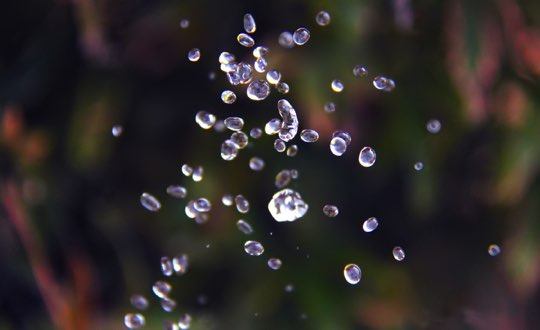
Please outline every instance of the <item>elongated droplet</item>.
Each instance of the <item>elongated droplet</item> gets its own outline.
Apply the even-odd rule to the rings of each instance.
[[[237,228],[243,233],[248,235],[253,233],[253,229],[251,225],[249,223],[242,219],[241,219],[237,221]]]
[[[143,295],[137,294],[135,294],[130,297],[130,302],[133,307],[139,310],[143,310],[147,309],[149,304],[147,299]]]
[[[283,170],[282,170],[276,175],[275,180],[275,186],[280,189],[284,188],[285,187],[290,183],[292,177],[291,172],[290,170],[285,169]]]
[[[373,85],[377,90],[381,90],[387,92],[388,92],[392,91],[395,87],[395,83],[392,79],[382,76],[376,76],[373,80]]]
[[[188,269],[189,263],[189,259],[188,255],[184,254],[182,254],[173,258],[172,262],[174,271],[177,275],[182,275],[186,273]]]
[[[143,315],[138,313],[129,313],[124,316],[124,322],[125,326],[129,329],[139,329],[144,327],[145,323],[145,319]]]
[[[218,60],[220,64],[230,64],[235,62],[235,57],[232,53],[226,52],[222,52],[219,56]]]
[[[493,257],[497,256],[501,252],[501,248],[497,245],[495,244],[491,244],[490,246],[489,244],[488,251],[489,255]]]
[[[402,247],[396,246],[398,247],[394,247],[392,253],[395,260],[400,261],[404,260],[405,258],[405,252]]]
[[[269,48],[268,48],[264,46],[259,46],[255,48],[252,53],[255,58],[262,58],[266,56],[269,52]]]
[[[164,281],[158,281],[153,285],[152,289],[154,293],[157,297],[162,299],[166,298],[172,289],[171,285],[168,283]]]
[[[294,47],[295,44],[293,40],[293,34],[287,31],[285,31],[281,33],[278,39],[278,43],[283,47],[286,48],[290,48]]]
[[[243,33],[241,33],[237,36],[237,40],[242,46],[246,47],[250,47],[254,46],[255,42],[253,38],[247,34]]]
[[[378,226],[378,221],[375,217],[371,217],[364,221],[364,222],[362,227],[364,232],[368,232],[367,233],[374,231]]]
[[[366,147],[362,148],[359,154],[359,162],[361,166],[366,167],[370,167],[375,163],[376,159],[376,154],[374,150],[370,147]]]
[[[166,191],[170,196],[181,199],[185,198],[187,194],[187,191],[185,187],[178,185],[171,185],[167,187]]]
[[[258,57],[254,63],[254,68],[257,72],[262,73],[266,71],[268,64],[267,60],[263,57],[260,57],[259,59]]]
[[[188,57],[189,61],[193,62],[197,62],[200,58],[201,54],[200,50],[197,48],[192,48],[188,53]]]
[[[268,267],[272,269],[272,270],[276,270],[280,269],[282,265],[282,261],[278,258],[270,258],[267,262]]]
[[[249,168],[255,171],[261,171],[264,167],[265,165],[264,160],[258,157],[252,157],[249,162]]]
[[[248,13],[249,14],[245,14],[244,17],[243,21],[244,29],[247,33],[254,33],[256,30],[256,23],[252,15]]]
[[[237,145],[239,149],[241,149],[245,148],[248,144],[248,137],[245,133],[241,131],[237,131],[237,132],[232,133],[230,139],[232,141]]]
[[[164,276],[171,276],[173,273],[173,266],[172,262],[169,257],[165,256],[163,257],[162,257],[160,262],[161,266],[161,270]]]
[[[186,164],[183,164],[181,168],[182,174],[188,177],[192,175],[193,171],[193,168]]]
[[[301,140],[307,143],[311,143],[316,142],[319,138],[319,134],[315,130],[309,129],[303,129],[300,135],[301,139]]]
[[[194,168],[192,176],[193,181],[198,182],[199,182],[203,180],[204,170],[202,166],[198,166]]]
[[[143,207],[150,211],[155,212],[159,211],[161,207],[161,204],[157,198],[150,194],[145,192],[141,194],[140,198],[140,202]]]
[[[344,277],[349,284],[355,285],[359,283],[361,279],[362,274],[361,270],[359,266],[355,264],[348,264],[343,268],[343,273]]]
[[[253,256],[259,256],[263,254],[264,252],[264,248],[262,244],[256,241],[246,241],[244,245],[244,249],[247,254]]]
[[[304,216],[308,209],[308,204],[304,202],[300,194],[292,189],[284,189],[275,193],[269,203],[268,208],[270,213],[275,220],[279,222],[290,222],[295,221],[300,218]]]

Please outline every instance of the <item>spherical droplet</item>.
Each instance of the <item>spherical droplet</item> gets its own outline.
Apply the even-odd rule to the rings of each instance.
[[[279,83],[281,79],[281,74],[279,71],[275,70],[271,70],[267,72],[266,76],[266,80],[271,84],[275,85]]]
[[[144,310],[148,308],[149,304],[147,299],[142,295],[138,294],[135,294],[130,297],[130,302],[133,307],[139,310]]]
[[[235,198],[235,202],[238,212],[242,213],[246,214],[245,213],[249,212],[250,206],[249,201],[242,195],[237,195]]]
[[[236,95],[233,91],[229,90],[226,90],[221,93],[221,98],[224,103],[229,104],[233,104],[236,100],[237,99]]]
[[[145,326],[145,319],[143,315],[138,313],[129,313],[124,316],[124,323],[127,328],[132,329],[139,329]]]
[[[141,194],[140,198],[140,202],[142,206],[146,209],[150,211],[155,212],[159,211],[161,207],[161,204],[157,198],[150,194],[145,192]]]
[[[241,149],[245,148],[248,144],[248,137],[245,133],[241,131],[237,131],[237,132],[232,133],[230,139],[232,141],[236,144],[239,149]]]
[[[353,75],[356,77],[364,77],[368,75],[368,70],[365,66],[359,65],[355,65],[353,69]]]
[[[263,132],[261,128],[256,127],[251,129],[249,134],[251,138],[257,139],[261,137]]]
[[[236,158],[238,154],[238,148],[239,148],[237,144],[230,140],[226,140],[222,143],[221,148],[221,156],[224,160],[229,161],[230,161]]]
[[[338,156],[340,156],[344,154],[347,149],[347,146],[346,141],[341,138],[336,136],[337,137],[333,137],[330,143],[330,149],[333,155]]]
[[[291,222],[296,220],[304,216],[308,209],[308,204],[305,203],[299,193],[291,189],[284,189],[275,193],[269,203],[268,206],[270,213],[275,220],[279,222]]]
[[[116,137],[118,137],[122,135],[123,131],[123,127],[120,125],[117,125],[113,126],[111,131],[113,136]]]
[[[204,173],[204,170],[202,166],[198,166],[194,168],[192,176],[193,181],[198,182],[202,181]]]
[[[497,256],[501,251],[501,249],[498,245],[494,244],[490,244],[492,245],[489,245],[488,250],[489,255],[493,257]]]
[[[331,89],[335,92],[342,92],[344,88],[344,84],[339,80],[338,79],[334,79],[331,83]]]
[[[164,276],[171,276],[173,273],[173,267],[172,262],[169,257],[165,256],[160,259],[161,270]]]
[[[283,94],[287,94],[290,90],[290,88],[289,85],[285,82],[281,81],[276,85],[276,89],[279,93]]]
[[[208,199],[204,198],[199,198],[195,201],[194,208],[199,212],[209,212],[211,209],[211,203]]]
[[[242,118],[238,117],[229,117],[224,120],[224,122],[225,126],[230,130],[235,131],[239,131],[243,128],[244,124],[244,120]]]
[[[346,281],[350,284],[355,285],[359,283],[361,279],[362,274],[361,270],[359,266],[355,264],[347,264],[344,268],[343,270],[343,274]]]
[[[173,258],[172,260],[174,272],[178,275],[182,275],[186,273],[188,269],[189,263],[189,259],[188,255],[184,254],[182,254]]]
[[[275,186],[280,189],[281,189],[287,186],[290,182],[292,177],[291,175],[291,171],[286,169],[279,171],[275,178]]]
[[[336,130],[338,131],[334,131],[332,135],[332,138],[336,137],[340,137],[342,139],[346,142],[347,146],[351,143],[352,139],[350,133],[347,132],[342,130]]]
[[[284,289],[285,292],[289,293],[294,291],[294,285],[291,284],[287,284]]]
[[[424,164],[421,162],[416,162],[414,165],[414,169],[417,171],[421,171],[424,167]]]
[[[185,330],[190,328],[192,320],[192,318],[190,314],[184,313],[186,314],[181,315],[178,321],[178,325],[180,329]]]
[[[300,136],[301,140],[307,143],[311,143],[316,142],[319,138],[319,134],[315,130],[309,129],[305,129],[301,131]]]
[[[237,228],[243,233],[248,235],[253,233],[253,229],[251,225],[249,223],[242,219],[241,219],[237,221]]]
[[[426,125],[426,129],[427,129],[429,133],[435,134],[439,133],[440,130],[442,125],[441,124],[439,120],[435,119],[432,119],[428,121]]]
[[[362,227],[364,231],[368,233],[374,231],[378,226],[378,221],[375,217],[371,217],[364,221],[364,222]]]
[[[166,188],[167,195],[168,194],[173,197],[181,199],[186,197],[187,193],[187,191],[185,187],[178,185],[171,185]]]
[[[234,201],[234,200],[233,196],[229,194],[226,194],[222,196],[222,204],[226,206],[232,206]]]
[[[237,40],[242,46],[246,47],[250,47],[254,46],[255,42],[253,38],[247,34],[243,33],[241,33],[237,36]]]
[[[285,31],[281,33],[278,39],[278,43],[283,47],[286,48],[290,48],[294,47],[293,35],[289,32],[287,31]]]
[[[281,120],[276,118],[274,118],[272,119],[266,123],[264,130],[267,135],[273,135],[278,133],[281,127]]]
[[[300,45],[304,45],[309,40],[310,36],[310,31],[305,28],[301,27],[296,30],[293,35],[293,40],[295,44]]]
[[[193,171],[193,168],[186,164],[183,164],[181,168],[182,174],[188,177],[192,175]]]
[[[267,262],[268,267],[272,269],[272,270],[276,270],[280,269],[282,265],[282,261],[278,258],[269,258]]]
[[[332,113],[335,112],[336,108],[335,103],[331,102],[326,102],[324,106],[324,111],[328,113]]]
[[[171,299],[172,298],[164,297],[160,302],[162,309],[166,312],[170,312],[174,310],[176,306],[177,305],[175,300]]]
[[[244,249],[246,253],[252,256],[259,256],[263,254],[264,250],[264,248],[262,244],[256,241],[246,241],[244,245]]]
[[[188,28],[190,23],[188,19],[182,19],[179,24],[182,29],[184,29]]]
[[[323,208],[323,213],[328,217],[335,217],[339,214],[339,210],[337,206],[333,205],[325,205]]]
[[[192,48],[188,53],[188,57],[189,61],[194,62],[198,61],[200,59],[201,53],[199,49],[197,48]]]
[[[260,171],[264,168],[265,164],[264,160],[258,157],[252,157],[249,162],[249,168],[255,171]]]
[[[396,246],[398,247],[394,247],[392,253],[395,260],[400,261],[404,260],[405,256],[405,252],[402,247]]]
[[[171,285],[168,283],[164,281],[158,281],[153,285],[152,289],[154,293],[157,297],[162,299],[166,298],[172,289]]]
[[[267,81],[261,80],[255,80],[248,85],[247,92],[247,96],[252,100],[259,101],[264,99],[269,95],[270,91],[270,86]]]
[[[259,57],[261,58],[257,58],[254,63],[254,67],[257,72],[262,73],[267,69],[268,64],[267,60],[263,57]]]
[[[325,26],[329,24],[330,24],[331,18],[329,13],[325,11],[321,11],[319,12],[318,12],[315,18],[316,22],[319,26]]]
[[[375,163],[376,159],[376,154],[374,150],[370,147],[363,147],[360,152],[359,155],[358,159],[361,166],[366,167],[370,167]]]
[[[388,92],[392,91],[395,87],[395,83],[392,79],[382,76],[376,76],[373,80],[373,85],[376,89],[381,90]]]
[[[256,30],[256,23],[252,15],[248,13],[249,14],[245,14],[244,17],[243,21],[244,29],[247,33],[254,33]]]
[[[209,129],[214,125],[216,121],[216,117],[212,114],[205,111],[198,111],[195,117],[196,122],[201,128],[205,129]]]

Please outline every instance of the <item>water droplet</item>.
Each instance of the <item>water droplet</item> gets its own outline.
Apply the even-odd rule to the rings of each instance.
[[[299,28],[294,32],[293,36],[293,40],[295,44],[300,45],[304,45],[308,41],[310,37],[310,33],[308,29],[301,27],[303,28]]]
[[[346,141],[339,137],[333,137],[330,143],[330,149],[332,153],[336,156],[340,156],[344,154],[347,148],[347,146]]]
[[[216,121],[216,117],[212,114],[205,111],[200,111],[196,113],[195,120],[196,122],[201,128],[205,129],[209,129],[214,125]]]
[[[229,104],[233,104],[236,100],[236,95],[233,91],[229,90],[226,90],[221,93],[221,98],[224,103]]]
[[[307,143],[311,143],[316,142],[319,138],[319,134],[315,130],[309,129],[304,129],[303,131],[302,129],[300,136],[301,140]]]
[[[290,183],[291,179],[291,172],[288,170],[286,169],[279,171],[275,178],[275,186],[280,189],[284,188],[285,187]]]
[[[183,164],[181,168],[182,174],[188,177],[192,175],[193,171],[192,167],[186,164]]]
[[[440,130],[442,125],[441,124],[439,120],[435,119],[432,119],[428,121],[426,125],[426,129],[427,129],[429,133],[435,134],[439,133]]]
[[[247,33],[254,33],[256,30],[256,23],[252,15],[248,13],[249,14],[245,14],[244,17],[243,21],[244,29]]]
[[[293,179],[297,179],[299,177],[299,173],[298,170],[294,169],[291,169],[290,171],[291,175],[292,180]]]
[[[140,198],[140,202],[143,207],[150,211],[155,212],[159,211],[161,207],[161,204],[157,198],[150,194],[145,192],[141,194]]]
[[[277,91],[282,94],[287,94],[290,90],[290,89],[289,85],[285,82],[281,81],[276,86]]]
[[[365,66],[359,65],[355,65],[353,69],[353,75],[356,77],[364,77],[368,75],[368,70]]]
[[[196,200],[194,204],[194,208],[199,212],[209,212],[211,209],[211,203],[208,199],[204,198],[200,198]]]
[[[186,204],[185,209],[185,213],[189,218],[193,219],[197,216],[198,212],[198,211],[195,210],[194,205],[195,201],[193,200],[191,200]]]
[[[421,162],[416,162],[414,165],[414,169],[417,171],[421,171],[424,167],[424,164]]]
[[[331,217],[335,217],[339,214],[339,210],[337,206],[333,205],[325,205],[323,208],[323,212],[326,216]]]
[[[127,328],[132,329],[139,329],[145,326],[145,319],[143,315],[138,313],[129,313],[124,316],[124,323]]]
[[[282,119],[281,127],[279,131],[279,138],[284,141],[289,141],[293,139],[296,135],[298,131],[298,126],[299,124],[296,111],[286,99],[280,99],[277,104],[278,111]]]
[[[241,33],[237,36],[237,40],[242,46],[246,47],[250,47],[254,46],[255,42],[253,38],[247,34],[243,33]]]
[[[264,160],[258,157],[252,157],[249,162],[249,168],[255,171],[260,171],[264,168],[265,164]]]
[[[375,217],[371,217],[364,221],[364,222],[362,227],[364,231],[368,233],[374,231],[378,226],[378,221]]]
[[[162,308],[165,312],[170,312],[174,310],[176,306],[176,301],[170,298],[166,297],[162,299],[160,303]]]
[[[224,122],[225,126],[230,130],[235,131],[239,131],[243,128],[244,124],[244,120],[242,118],[238,117],[229,117],[224,120]]]
[[[239,131],[231,134],[230,140],[234,142],[237,146],[240,150],[241,149],[245,148],[248,144],[248,137],[244,132],[240,131]]]
[[[361,270],[359,266],[355,264],[348,264],[344,267],[343,272],[345,279],[349,284],[355,285],[359,283],[361,279],[362,274]]]
[[[159,298],[163,299],[167,297],[170,292],[171,292],[172,288],[170,284],[164,281],[158,281],[153,285],[152,289],[155,295]]]
[[[345,141],[347,146],[350,144],[352,140],[351,135],[347,132],[342,130],[338,130],[333,133],[332,138],[337,137],[339,137]]]
[[[270,88],[269,83],[263,80],[255,80],[248,85],[247,92],[247,96],[252,100],[253,100],[257,101],[265,99],[269,94],[270,92]]]
[[[171,276],[173,273],[173,267],[172,262],[169,257],[165,256],[160,259],[161,270],[164,276]]]
[[[493,257],[498,255],[501,251],[501,249],[498,245],[494,244],[490,244],[492,245],[489,245],[488,250],[489,255]]]
[[[286,153],[287,156],[292,157],[296,156],[298,152],[298,146],[296,145],[292,145],[287,148]]]
[[[133,307],[139,310],[143,310],[147,309],[149,304],[147,299],[142,295],[138,294],[135,294],[130,297],[130,302]]]
[[[232,195],[228,194],[222,196],[222,204],[226,206],[232,206],[234,200]]]
[[[189,27],[190,23],[188,19],[182,19],[179,24],[182,29],[185,29]]]
[[[332,113],[335,112],[336,108],[335,103],[331,102],[327,102],[324,106],[324,111],[328,113]]]
[[[171,185],[166,188],[167,195],[168,194],[173,197],[181,199],[186,197],[187,193],[187,192],[186,188],[179,185]]]
[[[253,229],[251,225],[249,223],[242,219],[241,219],[237,221],[237,228],[243,233],[248,235],[253,233]]]
[[[230,64],[235,62],[235,56],[231,53],[227,52],[223,52],[219,55],[219,59],[218,59],[220,64]]]
[[[244,249],[247,254],[253,256],[259,256],[263,254],[264,253],[264,249],[263,245],[259,242],[255,241],[246,241],[244,245]]]
[[[266,123],[264,130],[267,135],[273,135],[278,133],[281,126],[281,120],[276,118],[274,118],[272,119]]]
[[[299,193],[291,189],[284,189],[275,193],[269,203],[268,206],[269,211],[274,219],[279,222],[288,222],[294,221],[304,216],[308,209],[308,204],[305,203]]]
[[[249,134],[252,138],[257,139],[261,137],[263,132],[261,128],[256,127],[251,129]]]
[[[186,314],[181,315],[178,322],[178,325],[180,329],[185,330],[190,328],[192,320],[192,318],[190,314],[184,313]]]
[[[376,76],[373,80],[373,85],[376,89],[381,90],[388,92],[392,91],[395,87],[395,82],[391,79],[386,77],[380,76]]]
[[[227,73],[227,77],[230,83],[234,85],[238,85],[240,83],[239,80],[239,76],[236,72],[238,68],[238,64],[233,62],[234,63],[220,64],[220,70],[226,73]]]
[[[250,206],[249,201],[242,195],[237,195],[235,198],[235,202],[238,212],[242,213],[246,214],[245,213],[249,212]]]
[[[330,24],[331,18],[329,13],[325,11],[320,11],[316,16],[315,18],[316,22],[319,26],[325,26],[329,24]]]
[[[286,145],[284,141],[278,138],[274,142],[274,149],[279,152],[284,152],[286,149]]]
[[[198,182],[202,181],[204,173],[204,170],[202,166],[198,166],[194,168],[192,176],[193,181]]]
[[[269,258],[267,262],[268,267],[274,270],[276,270],[280,269],[282,265],[282,261],[278,258]]]
[[[188,255],[184,254],[182,254],[173,258],[172,260],[174,272],[178,275],[182,275],[186,273],[188,269],[189,263],[189,259]]]
[[[402,247],[396,246],[398,247],[394,247],[392,253],[395,260],[400,261],[404,260],[405,256],[405,252]]]
[[[232,141],[230,140],[226,140],[222,143],[221,148],[221,156],[224,160],[229,161],[230,161],[236,158],[238,154],[238,145]]]
[[[266,76],[266,80],[271,84],[275,85],[279,83],[281,79],[281,74],[279,71],[275,70],[271,70],[267,72]]]
[[[120,125],[116,125],[112,127],[112,134],[114,137],[118,137],[122,135],[123,131],[123,127]]]
[[[193,62],[197,62],[200,58],[201,54],[200,50],[197,48],[192,48],[188,53],[188,57],[189,61]]]
[[[268,48],[264,46],[259,46],[255,48],[252,53],[254,57],[258,59],[258,58],[262,58],[266,56],[269,52],[269,48]]]
[[[163,330],[179,330],[179,329],[178,325],[174,322],[170,320],[164,320],[163,323]]]
[[[227,72],[227,78],[230,84],[235,85],[242,84],[246,84],[252,81],[253,74],[253,70],[250,64],[244,63],[242,62],[238,64],[222,64],[222,69]]]
[[[294,47],[293,35],[289,32],[288,31],[284,31],[279,35],[278,42],[282,47],[286,48],[290,48]]]
[[[366,167],[370,167],[375,163],[376,159],[376,154],[374,150],[370,147],[363,147],[360,152],[359,155],[358,159],[361,166]]]
[[[338,79],[334,79],[331,83],[331,89],[335,92],[342,92],[344,88],[344,84],[339,80]]]
[[[261,73],[265,72],[266,68],[267,68],[268,64],[267,60],[263,57],[259,57],[261,58],[257,58],[254,63],[254,67],[257,72]]]
[[[199,224],[203,224],[207,222],[209,220],[209,216],[208,213],[197,213],[195,217],[195,223]]]

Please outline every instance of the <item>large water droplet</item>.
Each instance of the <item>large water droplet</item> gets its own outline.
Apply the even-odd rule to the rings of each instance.
[[[350,134],[348,132],[340,130],[338,130],[333,133],[332,138],[337,137],[339,137],[345,141],[347,146],[351,143],[352,139]]]
[[[284,141],[278,138],[274,142],[274,149],[279,152],[284,152],[286,149],[286,145]]]
[[[287,94],[290,90],[290,88],[289,85],[285,82],[281,81],[276,85],[276,89],[279,93],[283,94]]]
[[[252,53],[255,58],[262,58],[266,56],[269,52],[269,48],[268,48],[264,46],[259,46],[255,48]]]
[[[266,80],[271,84],[275,85],[279,83],[281,79],[281,74],[279,71],[275,70],[271,70],[267,72],[266,76]]]
[[[294,221],[304,216],[308,209],[308,204],[305,203],[299,193],[291,189],[283,189],[283,190],[276,192],[273,196],[268,205],[268,208],[272,216],[276,221],[281,222]]]
[[[275,180],[275,186],[280,189],[284,188],[285,187],[290,183],[292,175],[290,170],[285,169],[283,170],[282,170],[276,175]]]
[[[193,168],[190,166],[186,164],[183,164],[181,168],[183,175],[188,176],[188,177],[192,175],[193,171]]]
[[[278,133],[281,126],[281,120],[276,118],[273,118],[265,124],[264,130],[267,135],[273,135]]]
[[[220,64],[230,64],[235,62],[235,56],[232,54],[228,52],[222,52],[219,57],[219,59],[218,59]]]
[[[307,143],[311,143],[316,142],[319,138],[319,134],[315,130],[309,129],[303,129],[300,135],[301,140]]]
[[[332,153],[336,156],[340,156],[344,154],[347,149],[347,146],[346,141],[341,138],[336,136],[337,137],[333,137],[330,143],[330,149]]]
[[[253,38],[247,34],[243,33],[241,33],[237,36],[237,40],[242,46],[246,47],[250,47],[254,46],[255,42]]]
[[[171,276],[173,273],[173,266],[172,262],[170,258],[166,256],[163,256],[160,261],[161,269],[162,272],[164,276]]]
[[[244,124],[244,120],[242,118],[238,117],[229,117],[224,120],[224,123],[226,127],[227,128],[234,131],[239,131],[243,128]]]
[[[281,98],[277,104],[278,112],[282,118],[281,127],[278,133],[281,140],[285,141],[289,141],[293,139],[296,135],[298,131],[299,124],[297,115],[295,110],[287,100]]]
[[[378,221],[375,217],[371,217],[364,221],[364,222],[362,227],[364,231],[368,233],[374,231],[378,226]]]
[[[264,249],[263,245],[259,242],[255,241],[246,241],[244,245],[244,249],[246,253],[252,256],[259,256],[263,254],[264,253]]]
[[[196,200],[194,204],[194,208],[199,212],[209,212],[211,209],[211,203],[208,199],[204,198],[200,198]]]
[[[350,284],[356,285],[360,282],[362,274],[361,270],[359,266],[355,264],[348,264],[344,267],[343,272],[343,274],[347,282]]]
[[[270,88],[269,83],[263,80],[255,80],[248,85],[247,92],[247,96],[252,100],[259,101],[264,99],[269,95],[270,91]]]
[[[239,149],[241,149],[245,148],[248,144],[248,137],[245,133],[241,131],[237,131],[237,132],[232,133],[230,139],[232,141],[236,144]]]
[[[362,148],[359,154],[359,158],[358,159],[361,166],[366,167],[370,167],[375,163],[376,159],[376,154],[374,150],[370,147],[365,147],[363,148]]]
[[[229,161],[235,159],[238,154],[238,145],[231,140],[226,140],[222,143],[221,150],[221,156],[224,160]]]
[[[140,202],[143,207],[150,211],[155,212],[159,211],[161,207],[161,204],[157,198],[150,194],[145,192],[141,194],[140,198]]]
[[[249,14],[245,14],[244,17],[243,21],[244,29],[247,33],[254,33],[256,30],[256,23],[253,16],[252,15],[248,13]]]

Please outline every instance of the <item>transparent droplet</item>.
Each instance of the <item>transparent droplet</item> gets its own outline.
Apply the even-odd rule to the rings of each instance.
[[[258,101],[264,99],[269,95],[270,91],[270,86],[267,81],[261,80],[255,80],[248,85],[247,92],[247,96],[252,100]]]
[[[236,70],[240,80],[240,84],[247,84],[252,81],[253,75],[253,70],[250,64],[242,62],[240,63],[239,63]]]
[[[188,19],[182,19],[179,24],[182,29],[184,29],[188,28],[190,23]]]
[[[192,48],[188,53],[188,57],[189,61],[194,62],[198,61],[200,59],[201,53],[199,49],[197,48]]]
[[[395,87],[395,83],[392,79],[382,76],[376,76],[373,80],[373,85],[376,89],[381,90],[388,92],[393,90]]]
[[[300,45],[304,45],[308,41],[310,37],[310,33],[308,29],[301,27],[303,28],[299,28],[294,32],[293,36],[293,40],[295,44]]]
[[[224,63],[220,64],[220,70],[226,73],[227,73],[227,77],[230,83],[234,85],[238,85],[239,83],[239,77],[236,71],[238,68],[238,64],[234,62],[225,64]]]
[[[173,273],[173,266],[172,262],[170,258],[166,256],[165,256],[160,259],[161,270],[164,276],[171,276]]]
[[[308,204],[305,203],[299,193],[291,189],[284,189],[275,193],[269,203],[268,206],[269,211],[274,219],[279,222],[289,222],[294,221],[304,216],[308,209]]]
[[[198,111],[196,115],[195,120],[198,125],[202,128],[205,129],[209,129],[214,125],[216,121],[216,117],[212,114],[205,111]]]
[[[179,330],[178,324],[170,320],[164,320],[163,323],[163,330]]]
[[[171,185],[166,188],[167,195],[168,194],[173,197],[183,199],[181,198],[185,198],[187,194],[187,191],[185,187],[178,185]]]
[[[250,47],[254,46],[255,42],[253,38],[247,34],[243,33],[241,33],[237,36],[237,40],[242,46],[246,47]]]
[[[170,312],[174,310],[176,306],[176,301],[170,298],[166,297],[160,301],[160,302],[162,309],[166,312]]]
[[[278,172],[278,173],[275,178],[275,186],[280,189],[281,189],[287,186],[290,182],[292,177],[291,174],[290,170],[285,169]]]
[[[302,129],[300,136],[301,140],[307,143],[311,143],[316,142],[319,138],[319,134],[315,130],[309,129],[304,129],[303,131]]]
[[[376,159],[376,155],[375,150],[370,147],[363,147],[360,152],[359,155],[358,159],[361,166],[366,167],[370,167],[375,163]]]
[[[153,285],[152,289],[155,295],[159,298],[163,299],[167,297],[170,292],[171,292],[172,288],[170,284],[164,281],[158,281]]]
[[[355,285],[359,283],[361,279],[362,274],[361,270],[359,266],[355,264],[348,264],[344,267],[343,272],[343,274],[346,280],[349,284]]]
[[[368,75],[368,70],[365,66],[359,65],[355,65],[353,69],[353,75],[356,77],[364,77]]]
[[[242,213],[246,214],[245,213],[249,212],[250,206],[249,201],[242,195],[237,195],[235,198],[235,202],[238,212]]]
[[[332,153],[336,156],[340,156],[344,154],[347,149],[347,146],[346,141],[339,137],[333,137],[330,143],[330,149]]]
[[[282,47],[286,48],[290,48],[294,47],[293,34],[287,31],[284,31],[279,35],[278,42]]]
[[[230,161],[236,158],[238,154],[238,149],[239,149],[237,144],[230,140],[226,140],[222,143],[221,148],[221,156],[224,160],[229,161]]]
[[[263,245],[259,242],[255,241],[246,241],[244,245],[244,249],[247,254],[253,256],[259,256],[263,254],[264,253],[264,249]]]
[[[280,81],[276,86],[277,91],[282,94],[286,94],[290,91],[290,87],[289,86],[286,82]]]
[[[193,181],[198,182],[202,181],[204,173],[204,170],[202,166],[198,166],[194,168],[192,176]]]
[[[237,146],[240,150],[241,149],[245,148],[248,144],[248,137],[244,132],[240,131],[239,131],[231,134],[230,140],[234,142]]]
[[[334,131],[332,135],[332,138],[336,137],[340,137],[342,139],[346,142],[347,146],[351,143],[352,139],[350,133],[347,132],[342,130],[336,130],[338,131]]]
[[[286,153],[287,156],[292,157],[296,156],[298,152],[298,146],[296,145],[292,145],[287,148]]]
[[[200,198],[195,201],[194,208],[199,212],[209,212],[211,209],[211,203],[208,199],[204,198]]]
[[[440,130],[442,125],[441,124],[439,120],[435,119],[432,119],[428,121],[426,125],[426,129],[427,129],[429,133],[435,134],[439,133]]]
[[[193,168],[186,164],[183,164],[181,168],[182,174],[188,177],[192,175],[193,171]]]
[[[144,310],[148,308],[149,304],[147,299],[143,295],[137,294],[135,294],[130,297],[130,302],[133,307],[139,310]]]
[[[334,111],[335,113],[336,107],[335,103],[331,102],[327,102],[324,106],[324,111],[328,113],[333,113]]]
[[[243,127],[244,125],[244,121],[242,118],[238,117],[229,117],[224,120],[224,122],[225,126],[230,130],[236,131],[240,131]]]
[[[324,11],[320,11],[316,16],[315,18],[316,22],[319,26],[325,26],[329,24],[331,20],[330,14],[328,12]]]
[[[404,260],[405,256],[405,252],[402,247],[396,246],[398,247],[394,247],[392,253],[395,260],[400,261]]]
[[[264,46],[259,46],[255,48],[252,53],[255,58],[262,58],[266,56],[269,52],[269,48],[268,48]]]
[[[271,84],[275,85],[279,83],[281,79],[281,74],[279,71],[275,70],[271,70],[267,72],[266,76],[266,80]]]
[[[281,120],[276,118],[274,118],[272,119],[266,123],[264,130],[267,135],[273,135],[278,133],[281,126]]]
[[[190,328],[192,320],[192,318],[190,314],[184,313],[186,314],[181,315],[178,321],[178,324],[179,328],[183,330],[188,329]]]
[[[268,267],[272,269],[272,270],[276,270],[280,269],[282,265],[282,261],[278,258],[269,258],[267,262]]]
[[[237,228],[243,233],[248,235],[253,233],[253,229],[251,225],[249,223],[242,219],[241,219],[237,221]]]
[[[416,162],[414,165],[414,169],[417,171],[421,171],[424,167],[424,164],[421,162]]]
[[[226,206],[232,206],[234,201],[234,199],[232,195],[228,194],[222,196],[222,204]]]
[[[197,216],[198,212],[194,207],[195,200],[191,200],[186,204],[185,209],[185,213],[189,218],[193,219]]]
[[[344,88],[344,84],[339,80],[338,79],[334,79],[331,83],[331,89],[335,92],[342,92]]]
[[[188,269],[189,263],[189,259],[188,255],[184,254],[182,254],[173,258],[172,260],[174,272],[178,275],[182,275],[186,273]]]
[[[236,100],[237,99],[236,95],[233,91],[229,90],[226,90],[221,93],[221,98],[224,103],[229,104],[233,104]]]
[[[328,217],[335,217],[339,214],[339,210],[337,206],[333,205],[325,205],[323,208],[323,213]]]
[[[222,52],[219,57],[219,63],[222,64],[230,64],[235,62],[235,56],[232,54],[228,52]]]
[[[261,137],[263,132],[261,128],[256,127],[251,129],[249,134],[252,138],[257,139]]]
[[[247,33],[254,33],[256,30],[256,24],[254,19],[252,15],[248,13],[249,14],[245,14],[244,17],[243,21],[244,29]]]
[[[492,245],[489,245],[488,250],[489,255],[493,257],[499,255],[501,251],[501,249],[498,245],[494,244],[490,244]]]
[[[274,142],[274,149],[279,152],[284,152],[286,149],[286,145],[284,141],[280,139],[276,139]]]
[[[155,212],[159,211],[161,207],[161,204],[157,198],[150,194],[145,192],[141,194],[140,198],[140,202],[142,206],[146,209],[150,211]]]
[[[249,162],[249,168],[255,171],[260,171],[264,168],[265,164],[264,160],[258,157],[252,157]]]
[[[278,111],[282,119],[281,127],[278,133],[281,140],[285,141],[289,141],[293,139],[296,135],[298,131],[298,127],[299,123],[297,115],[295,110],[288,101],[284,99],[280,99],[277,104]]]
[[[129,329],[139,329],[145,326],[145,319],[143,315],[138,313],[129,313],[124,316],[124,322],[125,326]]]
[[[263,57],[259,57],[261,58],[257,58],[254,63],[254,67],[257,72],[261,73],[265,72],[268,65],[268,64],[267,60]]]
[[[113,126],[111,131],[113,136],[116,137],[118,137],[122,135],[123,131],[123,127],[120,125],[117,125]]]
[[[378,226],[378,221],[375,217],[371,217],[364,221],[364,222],[362,227],[364,232],[368,232],[367,233],[374,231]]]

